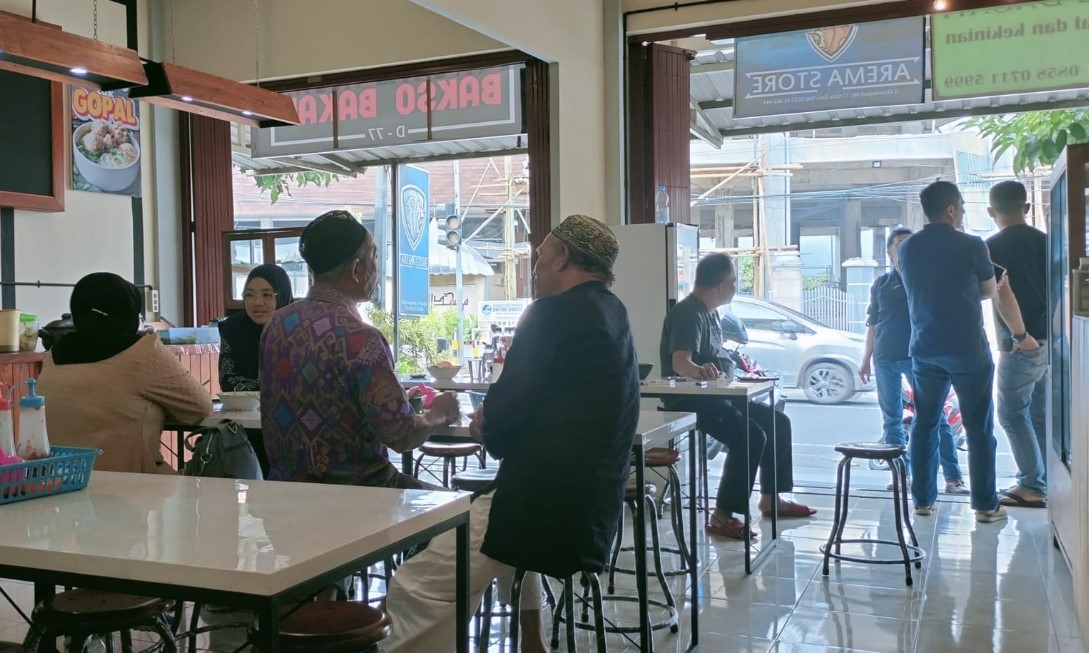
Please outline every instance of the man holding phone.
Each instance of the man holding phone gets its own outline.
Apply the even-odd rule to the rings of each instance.
[[[1017,485],[1002,491],[1001,503],[1010,506],[1045,508],[1047,496],[1046,473],[1046,396],[1049,379],[1048,354],[1042,346],[1047,336],[1047,235],[1024,222],[1029,206],[1025,187],[1015,180],[997,183],[990,191],[988,212],[1000,228],[1000,232],[987,240],[997,276],[1006,288],[995,300],[996,330],[1000,343],[997,370],[997,417],[1007,435],[1018,470]],[[1016,314],[1022,324],[1008,324],[1002,314]]]

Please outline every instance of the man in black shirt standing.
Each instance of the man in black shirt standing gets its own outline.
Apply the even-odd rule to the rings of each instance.
[[[778,498],[778,493],[792,491],[792,449],[790,420],[785,414],[766,405],[747,401],[744,397],[734,398],[699,397],[668,399],[663,402],[666,409],[696,413],[699,427],[703,432],[726,445],[729,450],[716,499],[716,507],[706,527],[709,534],[735,539],[744,539],[744,522],[736,516],[745,514],[758,468],[761,473],[760,511],[768,517],[776,505],[779,517],[809,517],[817,512],[807,506]],[[663,376],[677,375],[700,380],[717,380],[724,371],[731,380],[733,372],[722,348],[723,340],[717,308],[730,302],[736,292],[737,276],[733,263],[727,254],[709,254],[697,265],[694,291],[670,309],[665,319],[660,344],[660,358]],[[775,450],[769,441],[774,428]],[[749,418],[746,422],[745,413],[747,407]],[[777,460],[773,466],[773,450]]]
[[[1046,508],[1046,397],[1049,380],[1048,354],[1042,346],[1027,345],[1022,341],[1033,340],[1042,345],[1047,335],[1047,239],[1045,234],[1024,222],[1029,206],[1025,186],[1016,181],[1005,181],[997,184],[990,190],[988,211],[1000,228],[1000,232],[987,240],[992,260],[1003,269],[1023,321],[1024,331],[1015,334],[998,313],[1000,305],[1009,301],[1001,294],[996,300],[996,326],[1000,350],[997,372],[997,418],[1007,435],[1018,470],[1017,485],[1002,492],[1001,504],[1014,506]]]

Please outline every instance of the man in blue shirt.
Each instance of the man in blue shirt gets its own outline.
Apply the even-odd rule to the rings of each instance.
[[[867,313],[867,332],[863,358],[858,374],[863,383],[868,383],[871,375],[871,357],[876,382],[879,406],[883,416],[883,440],[886,444],[905,445],[907,440],[903,423],[903,399],[902,378],[906,376],[913,391],[915,386],[912,371],[912,363],[908,353],[911,330],[906,292],[899,271],[899,246],[913,234],[910,228],[902,227],[893,230],[888,238],[887,251],[893,270],[877,278],[871,288],[871,298]],[[939,423],[939,456],[947,494],[966,495],[970,492],[963,481],[953,431],[943,411]],[[911,456],[905,456],[909,465]]]
[[[981,300],[996,298],[999,290],[986,244],[980,238],[959,232],[964,216],[964,200],[955,184],[937,181],[920,192],[920,203],[929,223],[900,247],[900,266],[908,301],[912,333],[909,347],[915,380],[916,414],[911,436],[912,492],[916,515],[931,515],[937,496],[936,473],[939,417],[951,383],[958,396],[968,442],[971,501],[978,522],[1000,522],[1008,517],[997,495],[995,463],[996,442],[993,433],[993,387],[994,367],[983,326]],[[1019,313],[1012,315],[1002,302],[995,302],[1001,318],[1017,332],[1023,327]]]

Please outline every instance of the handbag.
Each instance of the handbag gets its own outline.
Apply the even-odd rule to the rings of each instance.
[[[241,426],[230,420],[223,420],[217,425],[192,432],[186,437],[185,446],[191,453],[190,461],[184,465],[183,475],[190,476],[259,480],[264,478],[257,456],[245,431]]]

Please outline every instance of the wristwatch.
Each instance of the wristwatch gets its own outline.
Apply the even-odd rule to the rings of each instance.
[[[1019,335],[1016,334],[1012,335],[1012,341],[1016,344],[1020,343],[1026,340],[1028,336],[1027,331]]]

